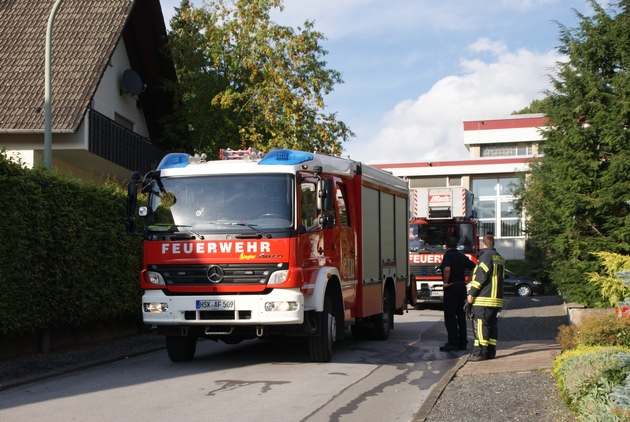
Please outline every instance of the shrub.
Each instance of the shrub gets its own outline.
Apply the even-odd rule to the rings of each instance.
[[[576,349],[567,351],[555,360],[552,374],[557,379],[560,396],[569,408],[586,420],[599,420],[622,421],[627,420],[628,410],[614,400],[618,394],[623,394],[623,389],[627,389],[626,378],[629,369],[627,355],[630,351],[629,347],[588,347],[579,345]]]
[[[560,326],[557,340],[563,350],[569,350],[575,348],[579,345],[586,346],[621,346],[630,347],[630,315],[625,315],[620,318],[614,315],[607,315],[603,316],[594,316],[586,319],[578,326],[573,325],[569,326],[565,325]]]
[[[574,349],[578,346],[576,328],[574,325],[561,325],[558,329],[558,334],[557,341],[563,351]]]
[[[609,306],[615,306],[620,301],[626,298],[630,293],[630,287],[624,285],[622,280],[615,275],[617,271],[630,270],[630,256],[607,252],[595,252],[593,254],[599,257],[604,268],[603,274],[592,272],[587,273],[589,282],[595,284],[600,290],[602,298],[606,301]]]
[[[616,405],[614,410],[615,414],[619,413],[619,415],[624,416],[630,421],[630,369],[630,353],[621,353],[619,356],[622,361],[622,365],[626,367],[626,375],[624,381],[619,385],[614,387],[612,392],[610,395]]]

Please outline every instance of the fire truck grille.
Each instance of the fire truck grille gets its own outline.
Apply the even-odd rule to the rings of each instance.
[[[441,276],[441,273],[439,264],[410,264],[410,272],[416,276]]]
[[[202,265],[153,265],[149,266],[149,271],[158,272],[163,278],[167,286],[205,286],[213,284],[221,285],[252,284],[265,284],[268,280],[272,272],[281,269],[286,268],[286,265],[280,266],[276,264],[223,264],[218,270],[216,266]]]

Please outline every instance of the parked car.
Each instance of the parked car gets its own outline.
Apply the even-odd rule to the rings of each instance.
[[[506,269],[505,271],[504,286],[504,294],[515,294],[519,296],[531,296],[534,294],[542,294],[544,291],[544,285],[539,281],[517,275]]]

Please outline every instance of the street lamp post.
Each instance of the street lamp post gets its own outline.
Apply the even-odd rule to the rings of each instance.
[[[46,39],[45,70],[45,102],[44,106],[45,110],[44,135],[44,160],[45,168],[49,171],[52,167],[52,132],[51,91],[51,51],[53,24],[56,13],[64,0],[56,0],[48,20]]]
[[[52,166],[52,130],[51,119],[52,115],[51,110],[51,53],[53,24],[55,16],[63,0],[57,0],[49,17],[46,36],[45,69],[45,102],[44,106],[45,110],[44,135],[44,162],[46,170],[51,170]],[[40,351],[44,353],[48,353],[51,347],[50,330],[44,329],[41,334],[40,339]]]

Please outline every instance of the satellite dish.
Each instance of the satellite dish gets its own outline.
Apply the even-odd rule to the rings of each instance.
[[[128,69],[123,72],[121,79],[122,87],[123,87],[121,91],[127,93],[132,96],[138,95],[145,90],[145,86],[142,81],[138,73],[131,69]]]

